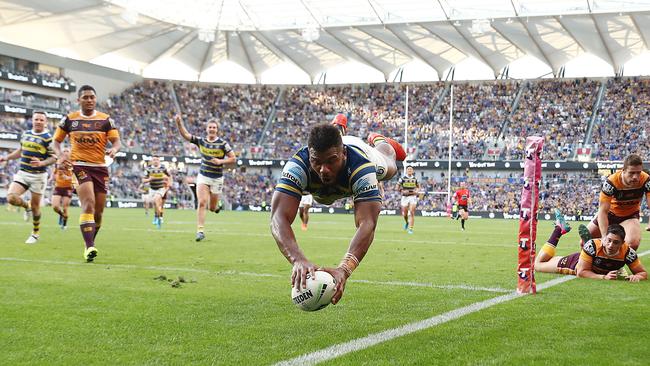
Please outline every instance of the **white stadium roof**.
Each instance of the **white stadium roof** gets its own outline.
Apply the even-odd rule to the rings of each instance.
[[[113,0],[109,1],[87,0],[0,0],[0,41],[136,73],[148,77],[224,82],[300,83],[319,82],[327,75],[327,82],[391,81],[401,70],[407,80],[433,80],[444,77],[454,66],[456,78],[491,78],[508,66],[513,77],[536,77],[546,74],[557,74],[565,66],[568,77],[571,69],[578,75],[605,76],[635,67],[648,72],[648,43],[650,39],[650,0],[428,0],[424,1],[376,0]]]

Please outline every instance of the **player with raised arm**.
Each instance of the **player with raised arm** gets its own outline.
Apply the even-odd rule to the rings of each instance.
[[[416,177],[415,176],[413,166],[406,166],[406,174],[400,178],[397,184],[396,189],[400,191],[402,196],[400,204],[403,218],[405,222],[404,227],[408,234],[413,234],[415,210],[417,205],[417,197],[418,193],[417,191],[420,187]]]
[[[121,146],[118,130],[109,115],[96,110],[97,97],[95,89],[89,85],[83,85],[78,91],[78,102],[81,110],[68,114],[60,123],[55,132],[53,147],[57,155],[61,155],[61,144],[68,135],[70,141],[71,151],[69,158],[62,157],[59,162],[65,166],[72,166],[74,174],[78,182],[77,193],[80,203],[82,212],[79,220],[81,233],[85,244],[83,256],[87,262],[92,262],[97,255],[94,241],[101,226],[109,180],[109,174],[106,162],[106,157],[114,159]],[[106,150],[108,142],[112,143],[111,148]]]
[[[202,241],[205,237],[204,231],[206,212],[206,208],[215,213],[219,213],[220,209],[219,204],[219,197],[223,190],[223,166],[236,162],[236,157],[229,143],[222,139],[218,135],[218,123],[213,120],[208,122],[206,126],[206,137],[199,137],[190,134],[186,128],[180,115],[175,115],[175,121],[177,126],[182,137],[187,141],[198,146],[202,157],[200,170],[196,180],[196,186],[198,202],[197,217],[197,228],[196,241]]]
[[[154,224],[159,229],[161,228],[163,221],[163,210],[164,202],[169,186],[168,182],[171,178],[171,176],[165,167],[162,165],[159,157],[155,156],[151,159],[151,163],[145,170],[145,176],[142,182],[150,184],[151,192],[154,203]]]
[[[308,146],[301,149],[285,164],[280,180],[276,186],[271,205],[271,231],[280,251],[293,266],[291,280],[293,288],[305,288],[307,275],[314,276],[317,266],[310,262],[299,247],[291,226],[296,216],[302,195],[310,192],[317,202],[329,205],[341,198],[350,197],[354,198],[354,209],[356,232],[351,241],[347,252],[337,268],[323,268],[336,279],[336,290],[331,303],[336,304],[343,294],[346,281],[366,254],[373,240],[382,201],[378,187],[378,179],[387,180],[396,174],[396,152],[383,136],[375,134],[371,140],[375,141],[375,148],[362,143],[360,139],[353,140],[354,145],[345,143],[338,128],[333,124],[319,124],[312,128],[309,135]]]
[[[32,120],[32,129],[22,134],[19,148],[6,156],[0,156],[0,164],[9,160],[20,159],[20,167],[8,189],[7,198],[10,205],[25,208],[25,221],[29,220],[31,215],[33,227],[32,232],[25,242],[27,244],[34,244],[38,242],[40,235],[41,201],[46,188],[48,179],[47,172],[47,166],[55,163],[57,158],[52,149],[52,135],[46,130],[47,118],[45,112],[38,111],[33,113]],[[28,202],[20,197],[29,189],[32,199]]]
[[[647,202],[650,202],[650,175],[644,172],[642,158],[636,154],[630,154],[624,160],[623,169],[607,177],[602,186],[599,199],[599,207],[597,215],[587,226],[592,238],[600,238],[602,232],[606,232],[609,225],[613,223],[621,224],[625,230],[627,242],[631,248],[637,250],[641,241],[640,212],[641,202],[644,195]]]
[[[461,219],[461,230],[464,231],[465,229],[465,222],[469,216],[468,211],[468,207],[470,200],[470,191],[466,188],[466,184],[463,180],[460,184],[460,188],[455,192],[454,197],[458,209],[457,213],[456,220]]]
[[[52,176],[52,180],[54,184],[52,195],[52,208],[59,216],[59,226],[63,229],[67,229],[68,211],[72,196],[73,190],[73,171],[71,166],[62,164],[57,164]],[[70,150],[67,148],[63,148],[61,155],[61,160],[69,159]]]
[[[647,280],[647,273],[634,249],[625,242],[626,233],[621,224],[610,224],[603,239],[594,239],[586,240],[581,251],[565,256],[555,256],[556,249],[560,239],[563,235],[570,231],[570,227],[566,222],[560,211],[555,209],[556,223],[555,228],[547,242],[535,259],[535,270],[541,272],[568,274],[586,278],[609,280],[617,280],[620,269],[627,265],[633,274],[623,278],[633,283],[642,280]]]

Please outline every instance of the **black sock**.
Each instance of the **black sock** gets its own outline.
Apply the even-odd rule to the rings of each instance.
[[[462,219],[461,221],[461,225],[464,230],[465,227],[465,219]]]

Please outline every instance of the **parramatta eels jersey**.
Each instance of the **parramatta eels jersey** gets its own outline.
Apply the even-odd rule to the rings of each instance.
[[[51,134],[46,130],[40,133],[36,133],[32,131],[27,131],[22,134],[20,142],[21,149],[20,164],[20,170],[33,174],[47,173],[47,167],[32,167],[30,163],[32,158],[37,158],[40,160],[44,160],[53,155],[54,155],[51,145],[53,139]]]
[[[586,241],[580,254],[580,259],[584,261],[592,264],[592,272],[599,274],[606,274],[610,271],[617,270],[623,267],[627,264],[630,269],[632,269],[640,265],[641,263],[635,250],[629,247],[628,243],[623,243],[618,253],[611,257],[606,254],[600,238]]]
[[[219,178],[223,176],[223,165],[217,165],[209,161],[214,158],[223,159],[232,150],[231,146],[227,142],[220,138],[213,141],[210,141],[205,138],[192,135],[190,141],[192,143],[198,146],[201,154],[202,159],[200,169],[200,174],[209,178]]]
[[[167,170],[162,164],[158,167],[150,166],[146,168],[145,173],[145,177],[150,179],[149,184],[151,189],[156,190],[164,188],[166,182],[165,177],[170,176]]]
[[[418,183],[417,179],[414,175],[410,176],[408,175],[404,175],[399,179],[398,183],[400,186],[402,190],[402,195],[413,195],[418,187]]]
[[[329,205],[341,198],[348,197],[353,197],[354,202],[376,201],[381,202],[375,165],[362,150],[350,145],[344,145],[347,152],[346,165],[341,169],[335,185],[324,185],[316,172],[311,169],[308,148],[304,147],[295,154],[285,165],[280,179],[274,190],[288,194],[300,200],[303,194],[311,193],[316,201],[323,204]]]

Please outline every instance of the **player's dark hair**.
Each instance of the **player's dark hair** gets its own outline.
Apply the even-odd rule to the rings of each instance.
[[[637,154],[629,154],[624,160],[623,168],[624,170],[631,166],[638,166],[643,164],[643,161],[641,157]]]
[[[78,91],[78,97],[80,97],[83,93],[85,91],[92,91],[95,95],[97,94],[95,88],[89,85],[84,85],[80,87]]]
[[[622,225],[618,224],[612,224],[610,225],[609,225],[607,230],[607,234],[613,234],[619,236],[623,241],[625,238],[625,234],[626,236],[625,230]]]
[[[32,112],[32,119],[35,114],[41,114],[47,117],[47,113],[45,111],[41,110],[36,110]]]
[[[414,167],[411,165],[407,165],[405,168],[405,169],[412,168]]]
[[[343,143],[342,141],[341,134],[336,126],[324,123],[315,126],[311,129],[308,140],[308,147],[318,152],[324,152],[333,147],[341,147]]]

